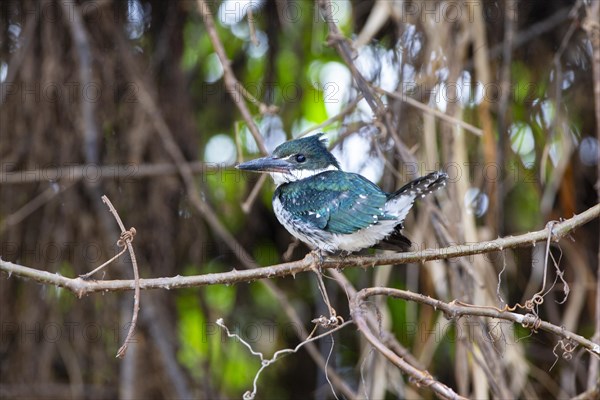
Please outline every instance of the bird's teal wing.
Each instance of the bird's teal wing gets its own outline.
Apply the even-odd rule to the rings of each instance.
[[[312,178],[290,183],[279,187],[275,194],[281,202],[283,207],[296,219],[304,223],[308,223],[320,229],[337,234],[349,234],[377,223],[382,219],[394,219],[383,211],[388,196],[374,184],[360,175],[336,171],[327,171]]]

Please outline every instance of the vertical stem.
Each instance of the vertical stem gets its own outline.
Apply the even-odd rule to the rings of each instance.
[[[591,3],[587,8],[587,15],[583,26],[587,33],[591,42],[593,51],[593,82],[596,129],[598,144],[600,144],[600,25],[598,22],[600,19],[600,2],[596,1]],[[596,299],[595,322],[595,333],[592,339],[595,343],[600,343],[600,241],[599,239],[598,250],[598,259],[596,279]],[[597,357],[590,357],[590,363],[587,387],[590,390],[596,387],[599,370],[599,361]],[[600,203],[600,160],[597,160],[597,175],[596,186],[598,202]]]
[[[510,87],[512,56],[512,52],[517,16],[517,2],[514,0],[507,0],[505,4],[504,39],[502,57],[501,84],[500,82],[501,93],[498,114],[498,144],[497,159],[498,167],[503,171],[505,167],[505,156],[507,143],[506,138],[508,133],[507,130],[510,119],[509,115]],[[502,177],[497,181],[496,192],[496,223],[498,235],[504,235],[504,183]]]
[[[230,61],[227,56],[223,45],[218,35],[213,16],[208,4],[205,0],[197,0],[199,12],[203,19],[207,32],[223,68],[224,80],[225,85],[234,102],[238,108],[244,119],[250,132],[254,138],[261,153],[266,154],[268,153],[265,146],[263,138],[257,126],[252,117],[244,98],[243,88],[233,72]],[[251,21],[251,16],[248,17]]]

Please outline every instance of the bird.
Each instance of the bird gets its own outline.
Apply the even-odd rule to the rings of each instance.
[[[276,186],[272,201],[274,212],[278,220],[292,235],[319,252],[348,254],[372,247],[392,248],[404,251],[410,249],[411,241],[402,235],[403,223],[415,200],[425,196],[445,186],[449,176],[443,171],[435,171],[412,181],[392,193],[387,193],[362,175],[343,171],[334,155],[329,151],[323,133],[286,141],[274,149],[271,155],[238,164],[236,169],[270,174]]]

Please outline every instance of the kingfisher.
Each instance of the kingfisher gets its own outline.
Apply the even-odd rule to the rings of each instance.
[[[272,199],[274,212],[278,220],[291,234],[317,251],[331,253],[342,252],[347,254],[376,246],[382,248],[394,248],[405,251],[411,246],[410,241],[400,233],[405,219],[415,200],[437,190],[445,185],[448,175],[441,171],[433,172],[410,182],[395,192],[386,193],[375,184],[359,174],[346,172],[341,169],[338,160],[328,150],[322,133],[285,142],[273,151],[272,155],[238,164],[236,169],[269,173],[275,182],[276,188]]]

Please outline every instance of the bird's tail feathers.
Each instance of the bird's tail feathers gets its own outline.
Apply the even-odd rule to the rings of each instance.
[[[392,193],[388,197],[388,201],[393,200],[401,196],[414,196],[414,198],[423,197],[445,186],[448,176],[444,171],[436,171],[414,180],[410,182],[398,190]]]
[[[437,171],[416,179],[410,182],[398,190],[388,195],[385,211],[393,216],[402,222],[412,207],[415,199],[422,197],[435,191],[444,186],[448,177],[446,173],[441,171]]]

